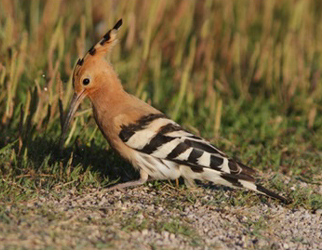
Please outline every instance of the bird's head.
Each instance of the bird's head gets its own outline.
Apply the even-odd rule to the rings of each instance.
[[[70,122],[76,111],[79,105],[82,101],[87,96],[92,99],[95,94],[95,92],[99,91],[104,86],[110,83],[109,78],[115,77],[115,73],[111,65],[106,59],[106,55],[110,52],[117,41],[116,36],[118,30],[122,24],[122,19],[120,19],[113,28],[106,33],[101,40],[88,51],[85,56],[77,61],[73,74],[73,80],[74,95],[72,100],[63,126],[60,144],[62,146],[65,134],[69,126]],[[110,87],[113,87],[112,83]]]

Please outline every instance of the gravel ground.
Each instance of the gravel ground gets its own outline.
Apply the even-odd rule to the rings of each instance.
[[[234,191],[220,191],[226,198],[226,203],[213,199],[215,190],[205,189],[198,189],[193,192],[180,188],[176,188],[166,184],[158,188],[146,186],[124,191],[114,191],[108,194],[105,190],[91,189],[79,195],[73,188],[67,192],[47,193],[39,194],[38,198],[27,203],[17,205],[6,205],[3,209],[0,219],[0,244],[4,248],[28,248],[39,249],[51,247],[65,248],[74,247],[81,248],[152,249],[239,249],[247,248],[276,249],[322,249],[322,211],[317,209],[314,213],[303,208],[292,210],[274,201],[265,203],[261,202],[257,195],[249,194],[252,200],[259,199],[259,203],[254,206],[235,206],[227,205],[227,195],[235,196]]]

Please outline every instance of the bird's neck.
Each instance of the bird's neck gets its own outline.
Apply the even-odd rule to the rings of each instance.
[[[105,81],[104,83],[102,78],[102,82],[101,86],[90,94],[89,93],[89,97],[92,103],[95,110],[101,113],[108,113],[112,115],[114,109],[123,105],[121,104],[129,98],[129,94],[125,92],[121,83],[119,79],[116,74],[114,75],[110,75],[104,79]]]

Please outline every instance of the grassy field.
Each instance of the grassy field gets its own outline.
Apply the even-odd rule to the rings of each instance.
[[[64,150],[60,153],[58,144],[63,116],[73,93],[71,78],[75,63],[118,19],[123,18],[123,25],[119,33],[120,42],[114,49],[111,60],[127,91],[152,104],[189,130],[205,137],[225,152],[260,171],[265,186],[293,199],[290,209],[304,208],[312,212],[322,208],[322,197],[319,191],[322,181],[322,2],[302,0],[264,1],[124,1],[28,1],[0,0],[0,216],[1,220],[12,226],[7,206],[16,206],[22,209],[12,216],[18,219],[25,203],[41,199],[44,194],[54,197],[62,197],[72,190],[79,194],[86,193],[93,189],[102,188],[116,182],[138,178],[132,167],[111,150],[94,122],[89,101],[85,102],[77,114],[69,131]],[[222,194],[228,191],[221,189],[213,193],[213,198],[225,203],[217,206],[255,206],[260,203],[278,203],[267,198],[236,190],[229,197]],[[175,221],[166,228],[156,224],[158,230],[189,232]],[[153,182],[151,188],[159,190],[168,185],[175,187],[175,183]],[[132,230],[136,227],[130,223],[122,222],[129,225],[124,230]],[[179,186],[180,193],[190,192]],[[44,209],[37,212],[47,214]]]

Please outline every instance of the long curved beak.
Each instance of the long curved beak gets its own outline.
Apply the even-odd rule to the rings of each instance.
[[[75,93],[72,100],[70,105],[69,110],[65,119],[64,125],[63,126],[62,133],[60,139],[60,144],[59,142],[60,149],[62,149],[64,144],[65,136],[67,130],[70,124],[71,120],[76,112],[79,105],[86,96],[85,93],[85,91],[83,91],[79,94],[77,94]]]

